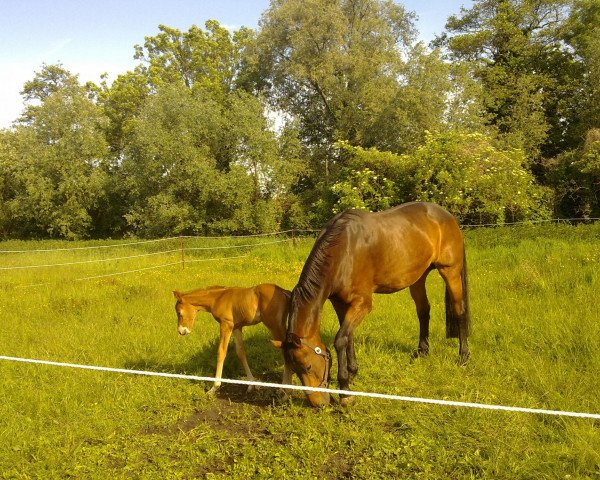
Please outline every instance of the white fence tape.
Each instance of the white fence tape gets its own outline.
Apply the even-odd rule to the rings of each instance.
[[[239,239],[272,236],[281,235],[290,233],[315,232],[320,230],[301,230],[295,229],[268,233],[233,236],[183,236],[167,237],[156,239],[105,245],[77,247],[63,248],[41,249],[7,250],[0,250],[0,254],[7,253],[42,253],[62,251],[68,251],[89,250],[115,248],[161,242],[162,241],[170,241],[186,239]]]
[[[600,220],[600,218],[592,217],[590,218],[558,218],[550,219],[532,220],[511,222],[497,223],[468,224],[461,224],[460,227],[468,227],[472,228],[481,227],[503,226],[524,225],[539,224],[546,223],[550,223],[557,222],[555,223],[566,222],[594,222]]]
[[[304,391],[330,393],[399,401],[449,406],[527,413],[594,419],[600,419],[600,414],[531,408],[456,401],[404,396],[387,394],[322,388],[254,381],[228,379],[224,378],[218,379],[211,377],[137,370],[58,362],[52,361],[5,356],[0,356],[0,360],[55,366],[118,373],[149,376],[211,382],[219,381],[223,383],[286,389]]]
[[[14,270],[29,269],[49,267],[69,266],[86,264],[106,262],[138,258],[160,255],[164,255],[182,251],[179,249],[172,249],[174,250],[169,250],[136,255],[119,257],[113,257],[102,259],[97,259],[51,264],[38,264],[19,266],[0,267],[0,270]]]
[[[37,264],[18,266],[0,266],[0,270],[20,270],[50,267],[56,267],[98,263],[131,259],[161,255],[167,255],[173,253],[177,253],[193,251],[208,251],[215,250],[232,249],[270,245],[287,242],[291,239],[287,239],[250,244],[220,246],[208,247],[189,247],[162,251],[135,255],[118,257],[112,257],[101,259],[97,259],[51,264]],[[195,260],[189,260],[190,262]]]
[[[161,268],[182,264],[181,259],[179,261],[130,270],[105,274],[75,278],[69,281],[80,281],[98,279],[122,275]],[[186,260],[186,264],[193,263],[235,259],[244,258],[248,255],[238,255],[240,256],[218,257]],[[49,285],[55,285],[59,283],[65,283],[64,282],[49,282],[20,285],[16,285],[16,288],[25,288]]]

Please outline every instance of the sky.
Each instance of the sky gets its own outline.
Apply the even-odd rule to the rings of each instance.
[[[78,74],[81,84],[90,81],[99,82],[101,73],[108,73],[109,84],[119,74],[133,69],[137,62],[133,58],[135,44],[143,44],[145,36],[156,35],[159,23],[186,31],[193,24],[203,27],[206,20],[214,19],[227,28],[236,29],[242,26],[256,28],[262,12],[267,9],[270,0],[16,0],[0,0],[0,128],[7,128],[22,113],[23,105],[20,93],[25,82],[33,78],[42,65],[60,63],[73,74]],[[427,43],[443,31],[447,16],[460,12],[461,6],[469,7],[473,0],[396,0],[418,16],[417,27],[421,39]]]

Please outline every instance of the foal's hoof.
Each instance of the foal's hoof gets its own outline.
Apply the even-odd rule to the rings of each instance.
[[[256,387],[254,385],[250,385],[247,387],[246,394],[249,394],[255,391]]]
[[[355,396],[344,396],[340,398],[340,405],[344,407],[349,407],[355,404]]]
[[[216,396],[216,394],[219,388],[219,386],[212,386],[207,392],[207,396]]]

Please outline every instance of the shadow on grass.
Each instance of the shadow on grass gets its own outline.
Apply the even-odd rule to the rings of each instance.
[[[215,375],[218,336],[206,343],[185,361],[179,362],[166,362],[158,359],[150,353],[145,357],[132,358],[124,364],[125,368],[139,370],[211,377]],[[280,350],[273,347],[270,342],[271,338],[267,331],[260,331],[244,337],[244,343],[249,365],[256,380],[271,383],[281,383],[283,370],[283,356]],[[368,334],[363,335],[359,333],[357,338],[359,371],[360,376],[361,365],[377,363],[379,358],[387,356],[411,358],[410,363],[416,356],[416,344],[411,344],[393,339],[386,339]],[[256,387],[248,393],[246,385],[222,383],[215,395],[218,400],[260,406],[277,404],[285,401],[282,390],[266,387]],[[246,380],[244,370],[236,354],[234,344],[231,340],[223,368],[223,378]],[[323,341],[332,351],[333,356],[332,387],[336,386],[335,377],[337,368],[335,351],[332,346],[334,338],[331,334],[323,333]],[[303,392],[286,390],[292,403],[305,404],[306,402]],[[206,392],[212,387],[212,383],[188,380],[195,383]],[[297,377],[294,384],[299,384]]]
[[[136,358],[125,362],[125,368],[139,370],[211,377],[215,376],[218,337],[215,338],[201,347],[188,359],[183,362],[163,362],[150,355],[145,358]],[[244,337],[244,345],[250,368],[256,380],[271,383],[281,383],[283,371],[283,356],[281,352],[270,344],[271,337],[266,331],[252,334]],[[274,404],[285,401],[281,390],[267,387],[255,387],[251,392],[247,392],[248,386],[242,385],[222,383],[215,396],[218,400],[262,406]],[[233,342],[231,340],[223,367],[222,378],[246,380],[243,367],[237,356]],[[304,396],[297,398],[288,391],[292,402],[304,402]],[[212,383],[201,381],[203,390],[207,391],[212,387]],[[200,383],[194,380],[189,382]]]

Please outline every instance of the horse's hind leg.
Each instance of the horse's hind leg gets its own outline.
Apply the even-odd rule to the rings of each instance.
[[[243,336],[241,328],[233,329],[234,342],[235,340],[236,353],[245,370],[246,376],[249,381],[253,381],[255,380],[250,369],[247,359],[243,342]],[[251,392],[254,388],[251,384],[247,389],[247,393]]]
[[[469,321],[467,307],[465,299],[467,294],[463,289],[463,282],[461,268],[454,266],[440,268],[439,271],[446,284],[446,288],[447,302],[446,301],[447,314],[453,323],[455,322],[458,326],[459,352],[460,363],[465,365],[470,355],[467,337],[469,333]]]
[[[429,334],[430,312],[430,305],[427,296],[425,284],[427,276],[429,272],[427,270],[417,282],[410,287],[410,294],[415,304],[420,327],[419,336],[419,341],[417,355],[422,356],[429,354]]]

